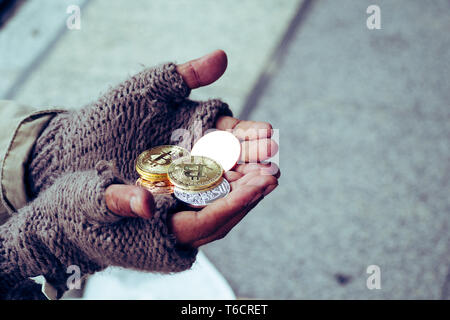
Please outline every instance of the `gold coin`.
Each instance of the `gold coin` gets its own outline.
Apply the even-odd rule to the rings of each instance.
[[[152,182],[147,181],[141,178],[140,178],[136,181],[136,185],[144,188],[154,194],[172,194],[173,192],[173,185],[168,181],[162,181],[154,183]]]
[[[159,181],[150,181],[140,178],[139,178],[136,183],[137,184],[143,186],[163,187],[173,187],[169,180]]]
[[[140,154],[137,159],[136,164],[136,170],[140,176],[144,177],[150,180],[162,180],[167,179],[167,172],[168,168],[173,161],[186,155],[189,154],[187,150],[181,147],[172,145],[161,145],[145,151]]]
[[[210,185],[205,187],[206,188],[198,189],[183,189],[182,191],[186,193],[190,193],[192,194],[204,192],[209,191],[215,188],[222,183],[224,179],[223,177],[224,176],[220,177],[218,181]],[[182,189],[180,188],[178,187],[178,189]]]
[[[173,185],[182,189],[187,190],[196,191],[204,189],[216,184],[221,179],[223,172],[221,165],[212,159],[207,157],[199,156],[187,156],[173,161],[168,170],[168,178]]]
[[[167,175],[167,173],[165,174],[158,175],[154,174],[150,174],[147,172],[140,169],[136,167],[136,170],[140,176],[146,180],[151,181],[161,181],[168,180]]]

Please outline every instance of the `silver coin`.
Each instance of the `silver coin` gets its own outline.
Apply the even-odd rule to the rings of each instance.
[[[225,197],[230,191],[230,185],[226,179],[222,179],[224,180],[216,187],[210,190],[198,192],[193,192],[191,191],[187,192],[177,187],[174,188],[174,194],[176,198],[194,207],[204,207],[218,199]]]

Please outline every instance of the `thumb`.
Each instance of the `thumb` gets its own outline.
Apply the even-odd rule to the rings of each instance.
[[[115,214],[124,217],[138,217],[148,219],[152,217],[155,210],[155,202],[152,194],[148,191],[137,186],[116,184],[113,184],[108,187],[105,192],[105,199],[108,209]]]
[[[219,79],[224,73],[227,67],[227,54],[222,50],[216,50],[202,57],[177,66],[177,71],[182,77],[185,82],[190,89],[193,89],[208,85]]]

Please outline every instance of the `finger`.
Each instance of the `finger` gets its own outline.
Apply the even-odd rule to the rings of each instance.
[[[216,122],[216,128],[220,130],[228,130],[232,132],[238,139],[243,140],[250,140],[266,138],[271,138],[273,129],[271,124],[266,122],[246,121],[235,118],[228,116],[221,116]]]
[[[261,175],[273,175],[277,180],[280,176],[280,172],[278,167],[276,164],[268,163],[249,163],[245,164],[237,165],[234,170],[225,172],[224,175],[225,179],[229,182],[232,190],[233,190],[242,185],[244,185],[254,177]]]
[[[264,197],[265,197],[275,190],[278,186],[278,182],[277,184],[274,184],[270,185],[265,189],[263,195],[264,193]]]
[[[262,192],[265,197],[268,193],[267,190],[272,186],[276,186],[278,185],[278,181],[274,176],[266,175],[265,176],[261,175],[254,175],[252,172],[245,177],[250,176],[249,180],[243,178],[239,180],[243,180],[242,181],[239,187],[248,186],[259,186],[259,185],[263,186],[263,188]]]
[[[257,195],[262,194],[266,187],[264,181],[259,181],[254,185],[248,185],[231,192],[227,197],[218,200],[214,202],[198,212],[192,211],[179,212],[173,215],[171,222],[171,228],[179,243],[184,244],[191,244],[196,241],[206,237],[212,234],[231,219],[235,216],[242,212]]]
[[[274,185],[268,185],[262,194],[258,194],[251,202],[246,209],[239,214],[234,217],[227,223],[221,227],[213,234],[205,238],[195,241],[193,244],[194,247],[198,247],[217,240],[223,239],[252,209],[257,206],[258,203],[278,186],[278,184]]]
[[[231,183],[243,177],[245,175],[243,174],[238,172],[232,171],[229,171],[225,172],[224,176],[227,181]]]
[[[279,167],[274,163],[271,162],[267,163],[246,163],[237,165],[232,171],[237,172],[243,175],[245,175],[253,171],[256,171],[263,175],[272,175],[276,177],[278,179],[281,175],[281,173]]]
[[[155,203],[152,194],[148,191],[140,187],[127,185],[111,185],[106,189],[105,196],[106,204],[109,210],[110,210],[115,214],[125,217],[139,217],[147,219],[151,218],[155,209]]]
[[[205,238],[196,241],[191,245],[196,248],[201,246],[217,240],[223,239],[239,222],[241,222],[244,217],[263,199],[263,196],[258,195],[255,200],[249,206],[249,207],[244,210],[239,214],[234,217],[217,231],[211,235]]]
[[[278,184],[278,179],[276,176],[270,175],[264,175],[260,172],[262,171],[256,171],[256,170],[248,173],[242,176],[243,177],[230,183],[232,190],[236,190],[236,189],[246,185],[253,185],[255,180],[256,179],[260,179],[257,177],[266,177],[264,182],[268,185],[273,184]]]
[[[253,179],[261,175],[259,171],[252,171],[245,175],[242,175],[242,177],[236,180],[231,182],[230,185],[232,189],[233,190],[246,185]]]
[[[226,53],[222,50],[216,50],[198,59],[193,60],[177,66],[177,71],[182,77],[189,88],[193,89],[211,84],[221,77],[227,68],[227,58]]]
[[[278,144],[274,140],[270,139],[258,139],[260,140],[243,141],[241,144],[241,150],[240,163],[250,163],[248,162],[254,163],[264,161],[274,156],[278,151]]]

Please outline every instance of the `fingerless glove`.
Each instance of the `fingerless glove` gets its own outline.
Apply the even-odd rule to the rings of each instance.
[[[172,133],[177,129],[186,129],[194,136],[194,126],[200,126],[204,131],[213,128],[218,117],[232,114],[227,105],[219,100],[210,100],[203,103],[187,99],[190,90],[176,70],[176,64],[169,63],[156,68],[145,70],[111,90],[97,101],[78,111],[64,113],[55,117],[37,141],[30,162],[28,179],[31,194],[37,194],[63,172],[91,169],[100,160],[114,161],[120,174],[127,180],[134,181],[137,177],[134,166],[137,156],[143,151],[156,145],[182,143],[186,146],[186,141],[171,141]]]
[[[183,271],[191,266],[195,259],[196,249],[178,247],[174,236],[170,234],[166,223],[167,217],[171,212],[173,201],[170,196],[155,195],[156,209],[151,219],[125,218],[115,215],[106,206],[104,195],[107,187],[114,183],[123,183],[122,179],[114,175],[112,168],[105,162],[99,162],[94,170],[69,173],[58,178],[33,201],[27,206],[21,209],[0,228],[0,298],[17,297],[17,290],[22,293],[24,284],[29,285],[29,277],[43,275],[58,291],[60,297],[67,289],[66,282],[68,277],[67,268],[72,265],[79,266],[82,275],[92,274],[109,266],[118,266],[148,271],[167,272]]]

